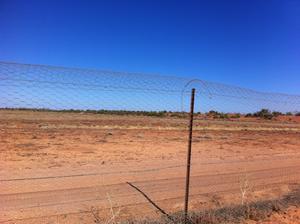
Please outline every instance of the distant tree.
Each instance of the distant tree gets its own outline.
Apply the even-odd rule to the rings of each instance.
[[[241,117],[240,113],[235,113],[237,114],[234,114],[230,117],[232,118],[236,118],[237,119]]]
[[[219,116],[219,118],[224,119],[228,119],[229,117],[227,113],[220,113]]]
[[[206,115],[211,116],[215,119],[228,119],[229,117],[230,116],[226,113],[219,112],[217,111],[212,110],[207,113],[206,114]]]
[[[212,110],[210,110],[207,114],[207,115],[214,116],[219,114],[219,112]]]
[[[286,115],[289,116],[293,115],[292,112],[287,112]]]
[[[261,109],[261,110],[255,113],[254,114],[255,117],[259,117],[265,119],[272,119],[274,116],[270,110],[266,109]]]
[[[276,117],[284,114],[282,114],[282,113],[277,111],[273,111],[272,114],[275,118]]]
[[[248,113],[244,116],[247,117],[253,117],[253,114],[252,113]]]

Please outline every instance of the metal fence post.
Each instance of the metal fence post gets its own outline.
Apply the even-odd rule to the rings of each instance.
[[[188,145],[187,160],[186,179],[185,197],[184,214],[185,223],[187,224],[188,222],[188,213],[189,195],[190,176],[191,159],[192,141],[193,124],[194,110],[194,103],[195,93],[195,89],[193,88],[191,92],[190,112],[189,133]]]

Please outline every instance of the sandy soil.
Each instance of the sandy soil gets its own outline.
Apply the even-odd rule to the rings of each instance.
[[[99,214],[104,219],[110,216],[111,206],[119,219],[153,217],[160,216],[140,194],[126,184],[127,180],[140,188],[169,213],[183,209],[183,202],[185,178],[185,166],[187,146],[187,119],[105,115],[47,112],[13,111],[0,110],[0,223],[93,223],[92,208],[99,209]],[[264,121],[256,119],[220,120],[201,119],[196,117],[193,146],[190,208],[195,210],[220,207],[232,204],[238,204],[242,201],[252,201],[277,198],[300,186],[300,122],[296,119],[278,119],[278,121]],[[241,192],[245,187],[246,193],[243,198]],[[298,223],[292,221],[283,223]]]

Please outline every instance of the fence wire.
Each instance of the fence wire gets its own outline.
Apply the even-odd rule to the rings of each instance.
[[[299,206],[300,162],[299,146],[300,142],[300,96],[275,93],[266,93],[233,86],[189,78],[106,71],[4,62],[0,63],[0,223],[117,223],[129,219],[160,218],[161,214],[156,212],[140,194],[125,183],[130,182],[141,189],[156,203],[171,214],[182,211],[184,194],[189,102],[192,87],[196,89],[191,180],[190,190],[191,200],[190,206],[191,216],[200,215],[203,222],[225,223],[229,220],[233,222],[245,218],[242,214],[246,214],[245,206],[258,209],[269,215],[275,201],[286,207],[293,205]]]
[[[69,68],[40,65],[18,64],[14,63],[0,62],[0,84],[2,88],[0,104],[2,108],[41,108],[59,110],[63,109],[86,110],[118,110],[169,111],[188,111],[190,89],[195,87],[197,91],[196,106],[196,111],[201,112],[207,112],[210,110],[214,110],[226,113],[244,113],[253,112],[266,108],[272,111],[287,112],[294,112],[300,110],[300,96],[274,93],[265,93],[237,87],[195,79],[148,75],[144,74]]]

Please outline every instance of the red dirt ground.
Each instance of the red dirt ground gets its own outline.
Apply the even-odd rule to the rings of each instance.
[[[107,217],[111,206],[118,215],[118,219],[153,217],[159,216],[138,192],[127,185],[125,181],[130,181],[147,193],[151,198],[167,211],[174,212],[183,209],[183,204],[187,139],[187,120],[178,118],[159,118],[155,117],[102,115],[67,113],[0,110],[0,223],[93,223],[93,217],[90,212],[93,207],[100,210],[101,217]],[[193,146],[190,210],[198,210],[242,203],[241,188],[246,187],[245,201],[254,201],[277,198],[299,187],[300,181],[300,124],[297,120],[280,118],[276,121],[265,121],[257,119],[225,120],[204,120],[196,117]],[[286,215],[275,214],[263,223],[277,223],[273,220],[279,219],[278,223],[300,223],[291,218],[299,216],[299,211],[291,208]],[[290,217],[290,222],[283,222],[284,217]]]
[[[294,207],[290,207],[287,211],[278,213],[275,213],[265,220],[259,221],[247,221],[246,224],[299,224],[300,222],[300,208]]]

